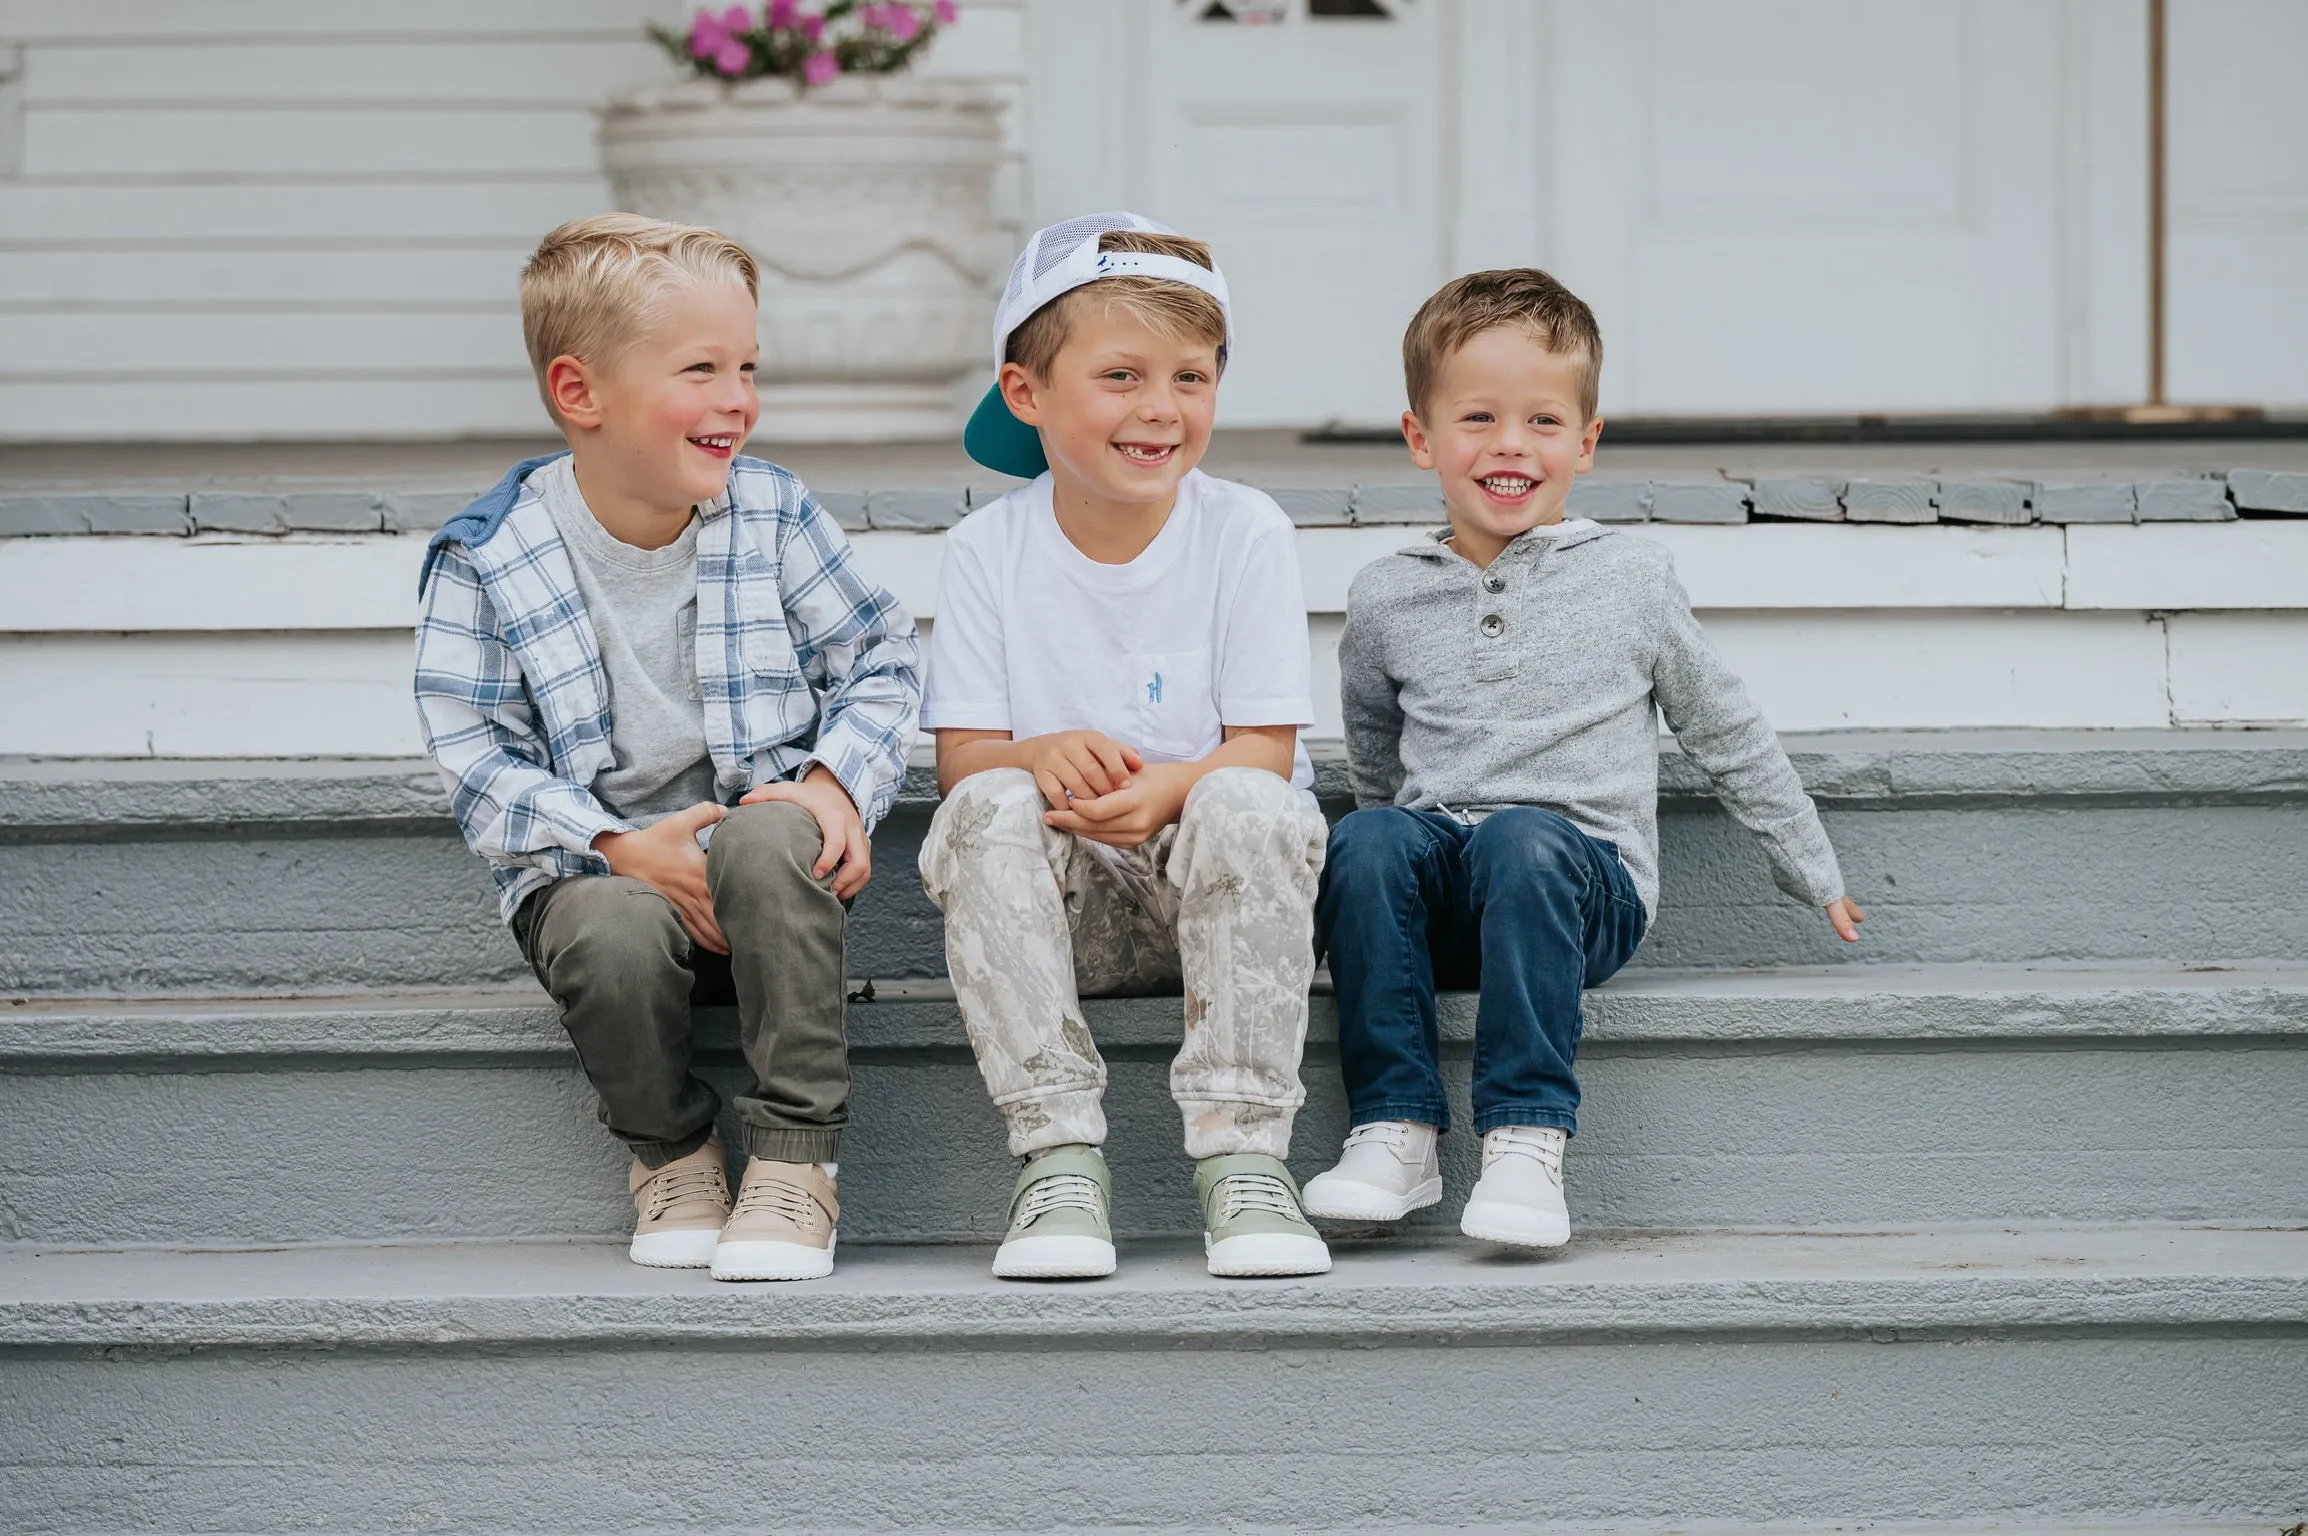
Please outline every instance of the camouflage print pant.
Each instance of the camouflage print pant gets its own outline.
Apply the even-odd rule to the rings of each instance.
[[[1170,1074],[1192,1158],[1244,1152],[1287,1155],[1293,1114],[1305,1095],[1299,1077],[1312,972],[1311,912],[1327,839],[1324,820],[1304,796],[1265,770],[1234,767],[1212,771],[1191,790],[1179,823],[1124,855],[1044,825],[1042,797],[1031,774],[1015,769],[984,771],[959,783],[937,812],[920,858],[925,888],[944,912],[949,966],[969,1036],[993,1100],[1007,1121],[1011,1153],[1022,1156],[1067,1143],[1103,1144],[1106,1070],[1079,1006],[1082,995],[1146,995],[1184,987],[1184,1041]]]

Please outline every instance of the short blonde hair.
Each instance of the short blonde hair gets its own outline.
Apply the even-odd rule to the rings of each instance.
[[[737,280],[758,303],[759,279],[757,264],[737,241],[712,229],[612,212],[562,224],[547,235],[525,265],[521,277],[521,306],[525,343],[547,410],[554,411],[545,379],[552,360],[565,354],[595,365],[610,364],[649,327],[657,303],[671,290]]]
[[[1547,272],[1526,268],[1476,272],[1457,278],[1432,295],[1417,311],[1404,334],[1403,355],[1407,395],[1413,413],[1423,412],[1443,362],[1477,336],[1495,328],[1512,327],[1527,333],[1551,353],[1582,359],[1579,406],[1584,420],[1594,420],[1598,407],[1603,348],[1599,327],[1590,308]]]
[[[1227,339],[1226,316],[1214,296],[1184,283],[1137,276],[1103,278],[1070,290],[1037,310],[1011,332],[1005,348],[1005,359],[1019,364],[1038,379],[1047,379],[1054,360],[1070,336],[1078,313],[1093,303],[1125,314],[1165,337],[1205,342],[1222,351]],[[1133,230],[1114,230],[1099,236],[1099,251],[1174,256],[1215,271],[1209,245],[1188,237]]]

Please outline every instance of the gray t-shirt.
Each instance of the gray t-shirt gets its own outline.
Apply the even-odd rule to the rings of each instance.
[[[695,655],[698,585],[697,524],[694,519],[672,544],[648,551],[620,542],[597,521],[579,491],[571,458],[561,458],[535,472],[529,482],[537,488],[570,556],[578,587],[597,638],[607,678],[613,761],[587,787],[611,813],[642,825],[715,796],[715,771],[708,751]]]

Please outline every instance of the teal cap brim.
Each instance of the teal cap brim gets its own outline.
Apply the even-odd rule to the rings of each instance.
[[[987,468],[1023,479],[1034,479],[1049,468],[1038,430],[1016,418],[1003,399],[998,386],[990,387],[973,412],[964,430],[963,445],[972,460]]]

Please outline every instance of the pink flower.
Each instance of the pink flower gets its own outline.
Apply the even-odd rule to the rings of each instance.
[[[955,0],[935,0],[934,13],[937,23],[942,26],[952,26],[958,19],[958,6]]]
[[[824,16],[816,14],[808,14],[801,17],[801,29],[808,40],[813,43],[821,39],[825,26]]]
[[[722,27],[731,34],[741,34],[751,29],[752,19],[748,11],[742,6],[732,5],[726,9],[721,18]]]
[[[796,26],[799,20],[798,0],[770,0],[765,17],[766,26],[771,30],[790,29]]]
[[[721,44],[713,57],[714,66],[725,76],[735,78],[744,74],[753,63],[753,53],[749,45],[740,39],[731,38]]]
[[[693,57],[700,60],[709,59],[727,40],[727,32],[719,20],[709,12],[701,9],[693,20],[690,42],[690,50]]]
[[[813,86],[828,84],[840,74],[840,64],[833,52],[821,51],[810,54],[805,60],[803,66],[803,76],[806,83]]]
[[[883,25],[899,43],[910,43],[918,35],[920,24],[919,17],[909,5],[892,4],[885,7]]]

